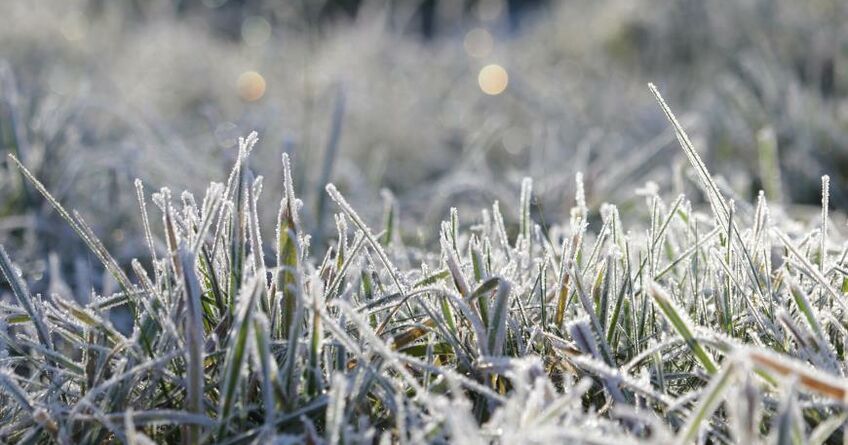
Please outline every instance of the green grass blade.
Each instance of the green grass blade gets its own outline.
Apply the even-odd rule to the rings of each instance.
[[[665,316],[674,330],[683,338],[695,357],[702,365],[709,375],[717,373],[717,368],[713,360],[704,348],[694,336],[691,322],[686,314],[672,301],[672,297],[662,287],[655,283],[650,284],[649,293],[656,305]]]

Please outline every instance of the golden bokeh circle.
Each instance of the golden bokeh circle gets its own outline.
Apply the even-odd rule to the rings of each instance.
[[[266,81],[262,75],[255,71],[246,71],[239,76],[237,82],[237,87],[238,93],[242,100],[250,102],[259,100],[265,94],[266,88]]]
[[[497,64],[490,64],[481,69],[478,76],[478,83],[481,89],[485,94],[492,95],[497,95],[502,93],[507,87],[509,79],[507,71],[501,66]]]

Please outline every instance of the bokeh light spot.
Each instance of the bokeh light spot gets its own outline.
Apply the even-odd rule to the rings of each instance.
[[[492,52],[494,44],[492,35],[486,29],[480,28],[476,28],[469,31],[466,35],[464,41],[464,47],[468,55],[477,58],[485,58]]]
[[[266,89],[266,81],[262,75],[255,71],[247,71],[240,75],[237,81],[237,88],[239,96],[246,101],[257,101],[264,96]]]
[[[502,66],[495,64],[490,64],[481,69],[478,76],[478,82],[481,89],[485,94],[492,95],[497,95],[502,93],[506,88],[508,84],[508,73]]]

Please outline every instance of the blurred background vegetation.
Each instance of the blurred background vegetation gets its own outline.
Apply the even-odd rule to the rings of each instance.
[[[309,225],[331,226],[323,184],[334,181],[370,221],[379,221],[388,201],[399,209],[405,243],[422,243],[436,238],[437,224],[452,206],[478,208],[496,198],[511,207],[523,176],[536,179],[536,220],[563,221],[573,203],[575,172],[583,172],[592,211],[606,201],[637,209],[644,203],[634,192],[650,179],[665,193],[697,193],[669,127],[644,85],[653,80],[682,119],[700,151],[729,194],[744,203],[764,189],[771,204],[797,210],[818,202],[820,174],[833,177],[832,201],[837,210],[848,202],[848,3],[841,0],[744,0],[732,2],[633,0],[594,1],[494,0],[309,0],[285,2],[265,0],[0,0],[0,150],[15,153],[67,207],[79,209],[119,260],[143,254],[133,179],[140,177],[150,192],[164,186],[201,195],[208,180],[221,180],[236,155],[236,138],[256,129],[261,137],[251,167],[265,178],[264,202],[280,200],[280,152],[291,153]],[[72,232],[26,184],[4,155],[0,167],[0,241],[47,286],[51,271],[50,253],[60,253],[52,267],[79,277],[74,286],[92,289],[105,285],[91,278],[92,261]],[[264,212],[269,237],[276,215]]]

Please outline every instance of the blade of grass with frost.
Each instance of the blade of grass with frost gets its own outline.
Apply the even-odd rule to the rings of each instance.
[[[343,300],[336,300],[336,306],[342,310],[353,324],[358,328],[360,333],[363,337],[374,348],[374,352],[384,359],[387,365],[391,366],[397,373],[398,376],[414,391],[415,399],[425,397],[425,393],[418,382],[400,361],[401,356],[395,353],[386,344],[376,333],[372,331],[367,323],[356,311],[353,307]]]
[[[843,378],[828,374],[815,369],[804,363],[783,354],[752,347],[741,348],[745,357],[758,368],[786,379],[796,379],[800,387],[806,390],[820,395],[841,403],[848,397],[848,382]],[[773,384],[774,379],[768,375],[760,375]]]
[[[18,385],[13,376],[5,368],[0,371],[0,389],[1,389],[15,400],[21,408],[31,414],[34,409],[32,400],[30,401],[26,391]]]
[[[609,300],[608,295],[610,276],[611,275],[609,257],[598,265],[596,278],[593,284],[592,291],[592,302],[594,303],[596,312],[600,326],[602,336],[606,329]]]
[[[99,241],[90,237],[89,233],[93,234],[87,226],[83,227],[84,222],[75,220],[64,208],[47,190],[41,182],[16,158],[9,153],[9,158],[14,162],[22,173],[33,185],[39,192],[82,239],[104,266],[113,276],[121,287],[124,292],[130,293],[133,287],[129,280],[120,268],[115,260],[108,253]]]
[[[178,252],[178,231],[175,222],[174,210],[171,204],[170,191],[163,188],[163,208],[163,225],[165,232],[165,238],[167,250],[167,257],[172,268],[175,277],[182,277],[180,259]]]
[[[11,261],[4,247],[0,244],[0,270],[8,282],[17,301],[24,309],[35,327],[38,338],[42,345],[48,350],[52,350],[53,346],[48,328],[44,322],[41,312],[36,305],[31,299],[32,297],[28,290],[26,284]]]
[[[593,307],[591,299],[586,293],[581,282],[580,274],[576,271],[574,265],[568,269],[571,280],[575,285],[576,291],[584,310],[590,318],[592,328],[600,340],[600,349],[604,362],[610,366],[614,366],[614,360],[609,345],[606,340],[604,331]]]
[[[743,294],[742,300],[747,304],[749,308],[754,308],[755,304],[752,300],[753,296],[744,293],[746,286],[744,281],[740,281],[740,277],[735,276],[729,265],[725,262],[725,258],[720,255],[717,251],[713,250],[708,258],[712,258],[713,262],[710,264],[718,264],[731,285],[726,292],[733,287],[740,290]],[[723,301],[717,301],[717,309],[719,313],[720,327],[725,328],[727,334],[731,335],[730,331],[732,328],[732,320],[730,312],[730,297],[725,296],[720,299]],[[751,310],[750,315],[754,320],[764,331],[768,331],[762,314],[756,310]]]
[[[729,221],[729,208],[719,189],[693,145],[687,134],[660,94],[654,84],[649,82],[648,86],[655,98],[674,127],[680,144],[690,163],[696,171],[706,193],[715,217],[720,221]],[[735,224],[731,224],[730,230],[726,232],[729,242],[738,241],[738,245],[745,257],[749,267],[748,272],[755,289],[762,298],[764,298],[757,272],[750,254],[747,249]]]
[[[284,183],[284,196],[281,201],[277,224],[277,265],[280,269],[277,274],[277,290],[283,294],[283,314],[280,333],[283,337],[287,338],[294,320],[294,313],[296,309],[297,290],[292,287],[298,284],[300,248],[299,238],[300,234],[300,226],[298,214],[298,208],[299,202],[295,196],[289,157],[285,152],[282,156]]]
[[[716,236],[720,233],[722,229],[718,227],[716,227],[703,237],[697,240],[694,245],[685,251],[663,269],[657,273],[654,279],[658,280],[673,270],[679,264],[684,260],[693,255],[706,244],[712,240]],[[640,263],[644,266],[644,261]]]
[[[385,189],[380,192],[384,199],[385,214],[384,221],[385,228],[383,234],[380,238],[380,240],[386,247],[390,244],[393,238],[395,232],[396,218],[396,206],[394,197],[388,189]]]
[[[824,276],[825,270],[825,265],[827,261],[828,216],[830,195],[830,179],[828,175],[821,176],[822,193],[821,198],[821,231],[820,240],[819,263],[819,273]],[[820,302],[823,298],[823,292],[819,292],[819,298]]]
[[[244,245],[245,229],[244,224],[247,204],[245,196],[246,180],[246,169],[243,165],[239,172],[233,202],[234,207],[231,214],[229,240],[230,244],[229,249],[229,254],[230,260],[228,301],[230,315],[234,317],[237,303],[236,298],[241,287],[244,267]]]
[[[422,322],[420,326],[416,326],[399,334],[394,336],[392,344],[396,349],[400,349],[430,332],[428,328],[442,328],[438,324],[438,319],[425,305],[424,309],[430,317]],[[478,300],[480,304],[480,310],[482,314],[488,314],[488,307],[483,311],[484,299],[488,293],[495,289],[500,281],[500,278],[491,278],[479,286],[466,300],[470,307],[473,307],[474,301]],[[449,336],[446,330],[444,334],[448,341],[452,342],[456,330],[454,325]],[[488,328],[488,318],[483,319],[481,314],[481,320],[483,326]],[[430,293],[427,289],[421,289],[409,295],[423,292]],[[440,292],[434,291],[434,295]],[[445,301],[445,298],[440,299]]]
[[[75,301],[66,298],[59,295],[54,295],[53,300],[56,306],[65,311],[64,315],[66,315],[87,326],[101,331],[115,344],[128,341],[126,337],[118,331],[115,328],[96,312],[88,308],[79,306]]]
[[[587,204],[582,171],[578,171],[575,175],[575,205],[571,211],[571,217],[572,223],[581,223],[585,222],[589,211]]]
[[[733,298],[733,283],[737,281],[729,266],[733,264],[733,243],[727,240],[723,265],[726,270],[726,278],[725,282],[726,290],[724,293],[721,304],[721,315],[724,320],[724,327],[728,335],[732,335],[733,329],[733,314],[731,301]],[[727,225],[727,233],[732,233],[733,219],[735,212],[735,205],[733,200],[730,200]]]
[[[616,330],[618,328],[618,324],[622,308],[626,299],[627,293],[628,290],[632,289],[631,282],[631,278],[628,264],[628,269],[625,269],[625,279],[621,286],[607,330],[607,343],[612,346]]]
[[[500,284],[501,278],[495,277],[487,280],[479,285],[477,289],[468,297],[468,303],[473,304],[475,300],[477,301],[481,319],[485,327],[489,327],[489,302],[488,295]]]
[[[532,190],[533,182],[531,178],[526,177],[522,180],[519,206],[520,210],[519,227],[519,232],[521,236],[527,244],[527,248],[530,249],[532,221],[530,214],[530,209],[532,197]]]
[[[265,417],[265,428],[271,428],[276,415],[276,404],[274,396],[274,382],[277,377],[276,363],[271,360],[272,356],[270,336],[269,335],[270,329],[268,319],[263,313],[260,312],[254,315],[253,324],[254,322],[253,331],[256,343],[252,351],[261,373],[262,378],[261,385],[261,393]]]
[[[217,275],[215,271],[212,258],[206,246],[200,248],[199,257],[201,261],[198,265],[198,270],[205,281],[204,285],[214,297],[214,303],[220,314],[226,312],[226,300]],[[211,315],[208,310],[206,315]]]
[[[320,350],[323,342],[323,331],[320,313],[323,309],[324,302],[322,292],[320,291],[313,291],[311,334],[309,356],[309,364],[307,370],[307,390],[310,395],[315,396],[319,395],[323,390],[323,379],[321,373],[321,364],[320,360],[321,356]]]
[[[244,359],[246,354],[247,342],[252,325],[251,321],[255,302],[263,288],[258,278],[254,278],[242,287],[242,296],[238,300],[239,304],[238,315],[232,327],[232,336],[230,340],[229,351],[226,362],[225,372],[221,377],[220,389],[221,401],[219,408],[219,426],[217,434],[219,439],[224,437],[234,403]]]
[[[487,278],[488,274],[478,238],[473,234],[469,244],[469,253],[475,282],[479,282]]]
[[[557,303],[555,314],[555,324],[558,328],[562,326],[569,294],[569,280],[570,276],[567,271],[569,261],[568,254],[570,246],[568,240],[564,240],[562,245],[560,257],[560,267],[558,280]]]
[[[672,300],[670,295],[661,287],[657,283],[650,284],[649,293],[655,303],[677,333],[684,339],[696,358],[706,370],[708,374],[716,374],[717,368],[713,360],[693,334],[693,330],[691,327],[691,322],[686,314],[681,311]]]
[[[135,273],[141,288],[147,295],[146,299],[143,295],[139,298],[145,313],[149,318],[148,325],[142,324],[142,336],[148,333],[153,334],[153,330],[156,325],[163,327],[168,324],[168,318],[160,316],[160,312],[165,307],[153,283],[148,276],[146,271],[137,259],[131,260],[131,268]],[[101,325],[101,323],[93,322],[92,325]]]
[[[442,228],[442,233],[440,238],[440,242],[446,265],[453,279],[453,282],[458,292],[464,297],[470,296],[470,286],[463,272],[461,263],[457,253],[450,240],[452,231],[449,223],[443,223]]]
[[[462,328],[466,331],[461,330],[458,332],[449,332],[445,337],[449,341],[456,340],[464,332],[466,332],[469,324],[477,340],[476,348],[478,352],[487,355],[491,355],[488,350],[488,340],[490,337],[490,330],[485,327],[479,317],[476,311],[453,291],[433,289],[431,293],[438,295],[441,299],[450,301],[453,306],[458,309],[458,313],[465,317]],[[472,346],[467,343],[461,343],[453,341],[452,345],[457,353],[461,350],[466,352]],[[438,318],[430,316],[433,321]],[[463,346],[458,349],[457,346]]]
[[[599,231],[591,252],[587,260],[584,268],[586,273],[594,267],[601,251],[601,247],[605,244],[606,239],[609,234],[609,221],[605,221]]]
[[[800,312],[804,317],[811,328],[819,339],[823,339],[826,338],[823,332],[820,324],[814,310],[810,304],[809,300],[806,293],[801,288],[795,280],[788,276],[787,277],[789,288],[789,292]]]
[[[440,269],[423,277],[417,281],[411,284],[413,289],[417,289],[424,286],[429,286],[442,280],[447,279],[450,275],[450,271],[446,269]]]
[[[662,394],[666,392],[666,381],[664,367],[662,358],[659,352],[652,354],[657,381],[657,386]]]
[[[567,330],[578,346],[583,352],[592,356],[598,361],[602,363],[606,360],[600,353],[597,347],[597,343],[590,327],[590,322],[586,317],[569,324]],[[611,399],[617,403],[626,404],[627,400],[618,383],[614,377],[602,377],[601,379]]]
[[[203,204],[203,211],[199,227],[195,233],[195,243],[191,249],[192,255],[197,257],[202,249],[206,249],[206,245],[205,240],[207,235],[211,229],[213,222],[223,213],[221,210],[224,206],[223,187],[219,184],[213,184],[208,189]]]
[[[103,263],[105,268],[115,279],[123,291],[128,294],[131,294],[134,288],[129,279],[116,261],[107,250],[93,230],[76,210],[72,210],[75,219],[79,229],[82,233],[84,237],[90,245],[95,255],[99,257]]]
[[[68,422],[71,422],[74,418],[81,411],[92,405],[95,397],[123,382],[144,372],[151,370],[161,369],[171,361],[180,355],[182,351],[172,351],[154,359],[149,360],[134,366],[113,376],[93,387],[75,404],[71,408],[67,416]],[[72,362],[70,366],[75,366]]]
[[[510,257],[510,247],[506,230],[503,217],[499,207],[499,201],[496,200],[493,204],[492,208],[493,228],[495,232],[494,238],[498,239],[502,251],[506,256],[508,260]]]
[[[734,362],[729,360],[724,366],[722,370],[711,379],[710,383],[704,391],[697,406],[693,410],[679,434],[677,443],[682,444],[693,443],[700,430],[709,424],[709,419],[723,399],[725,394],[731,386],[735,378],[737,366]]]
[[[82,376],[84,372],[83,368],[74,362],[72,357],[67,356],[62,353],[52,349],[48,349],[39,343],[33,342],[27,339],[21,338],[17,338],[15,343],[8,337],[3,334],[0,338],[11,347],[21,352],[18,347],[27,347],[32,349],[43,355],[48,362],[54,362],[50,367],[62,370],[63,373],[73,374],[76,376]],[[44,366],[41,361],[31,356],[25,355],[23,357],[34,364],[40,366]]]
[[[185,339],[187,354],[186,398],[185,407],[187,412],[200,414],[204,412],[203,402],[204,384],[204,359],[203,350],[204,346],[202,313],[201,308],[201,289],[195,273],[194,260],[188,251],[188,247],[184,243],[179,251],[183,274],[184,292],[186,300]],[[185,442],[191,444],[199,441],[201,432],[198,427],[190,427]]]
[[[458,211],[455,207],[451,207],[450,212],[450,216],[448,226],[448,231],[449,237],[453,251],[458,253],[459,223]]]
[[[438,333],[446,342],[449,346],[452,353],[456,355],[459,364],[467,369],[471,369],[472,365],[472,360],[470,351],[458,339],[456,330],[449,325],[439,314],[425,305],[423,308],[424,312],[427,314],[432,325]],[[438,299],[443,303],[448,297],[442,296]],[[425,322],[425,326],[430,327],[430,323]]]
[[[409,352],[410,349],[404,347],[429,333],[431,329],[436,327],[436,321],[430,318],[428,318],[419,325],[414,326],[397,335],[393,336],[391,344],[395,350],[404,350],[404,352],[414,355]]]
[[[286,396],[285,405],[290,409],[294,407],[299,384],[302,376],[296,371],[297,367],[297,359],[299,354],[301,330],[305,311],[303,299],[303,288],[300,284],[300,277],[298,276],[298,282],[295,290],[292,294],[294,305],[292,317],[294,321],[289,328],[287,335],[287,347],[281,377],[285,398]]]
[[[338,288],[340,289],[346,286],[347,270],[350,263],[348,260],[348,250],[350,247],[347,234],[348,228],[344,214],[334,214],[336,225],[337,234],[336,251],[336,257],[334,263],[335,273],[331,282],[338,283]],[[324,300],[335,290],[324,287]],[[360,241],[355,237],[355,241]],[[356,253],[351,256],[355,257]]]
[[[337,266],[337,272],[330,283],[326,288],[324,298],[326,300],[333,298],[343,288],[348,271],[358,257],[364,245],[365,238],[361,235],[357,235],[354,239],[347,253],[343,250],[340,251],[339,256],[340,263]]]
[[[398,272],[379,242],[372,234],[370,229],[359,216],[336,188],[333,184],[327,184],[326,191],[359,230],[364,234],[365,238],[371,246],[386,269],[401,294],[406,294],[407,290],[400,277]]]
[[[143,184],[140,179],[136,179],[134,183],[136,190],[137,199],[139,206],[145,238],[151,256],[153,267],[154,277],[156,277],[156,281],[158,281],[158,269],[154,266],[157,262],[157,256],[147,210]]]
[[[680,194],[671,205],[666,217],[663,221],[651,242],[652,249],[656,249],[661,245],[661,241],[665,238],[669,226],[678,209],[685,198],[685,196]]]
[[[720,221],[728,221],[728,208],[717,186],[687,134],[653,83],[649,83],[648,86],[657,101],[668,119],[675,129],[678,140],[685,154],[692,165],[695,169],[700,180],[704,188],[713,211]]]
[[[254,274],[263,277],[263,284],[266,280],[265,275],[265,264],[258,213],[258,202],[261,196],[263,176],[258,176],[252,181],[252,186],[248,188],[248,201],[249,211],[247,216],[248,232],[250,239],[251,251],[254,262]],[[268,301],[262,299],[263,309],[267,313],[269,312]]]
[[[503,348],[506,332],[506,322],[511,288],[508,282],[504,279],[498,278],[498,283],[497,292],[495,296],[491,322],[487,328],[488,334],[488,350],[490,355],[501,355],[503,352]]]
[[[801,265],[805,272],[816,281],[820,288],[826,290],[830,297],[845,309],[848,309],[848,304],[844,301],[843,296],[838,294],[829,283],[826,277],[820,273],[817,267],[815,267],[803,253],[799,252],[787,235],[776,227],[772,227],[772,231]]]

